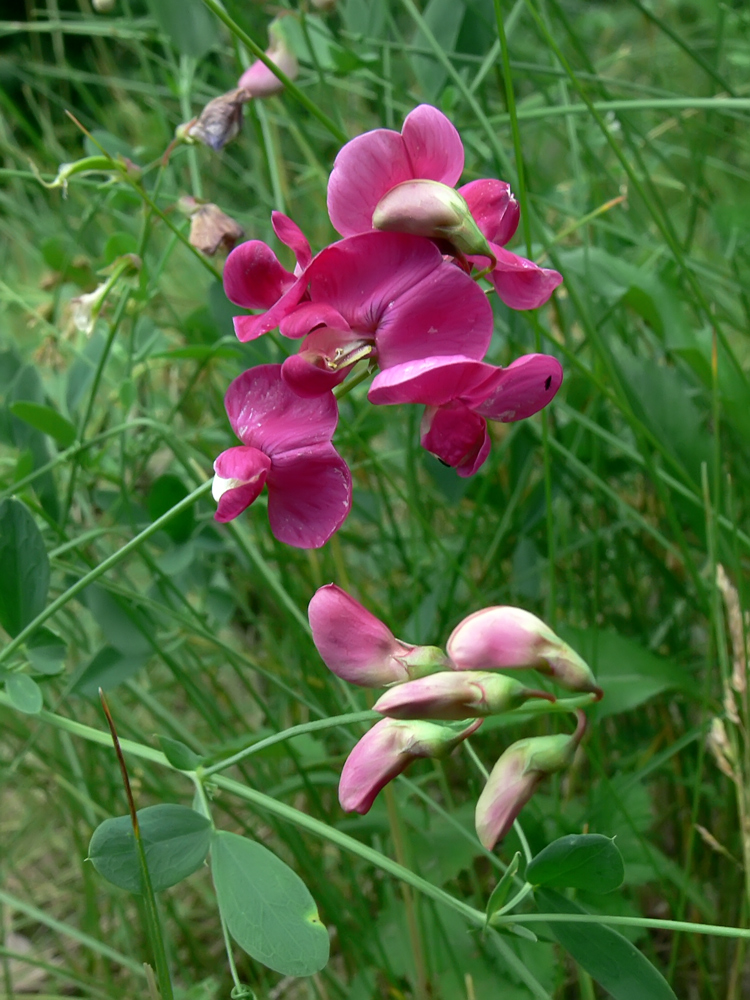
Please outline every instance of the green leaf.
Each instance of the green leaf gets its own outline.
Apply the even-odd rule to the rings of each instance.
[[[26,644],[26,651],[30,662],[35,671],[42,674],[53,675],[59,673],[63,668],[67,650],[66,644],[60,637],[46,627],[42,627],[35,631]]]
[[[40,712],[43,706],[43,697],[39,685],[25,673],[12,673],[6,679],[5,684],[6,692],[15,708],[27,714],[36,714]]]
[[[207,53],[218,37],[218,28],[217,21],[200,0],[147,0],[152,15],[161,29],[170,39],[175,48],[182,54],[198,59]]]
[[[295,872],[262,845],[235,834],[220,831],[215,833],[211,850],[212,871],[219,907],[231,935],[240,947],[253,958],[282,975],[307,976],[321,970],[327,964],[329,953],[329,937],[320,920],[316,905],[306,886]]]
[[[207,855],[211,839],[211,823],[192,808],[175,804],[159,804],[138,810],[137,816],[149,874],[154,891],[158,892],[176,884],[201,867]],[[94,832],[89,845],[88,855],[97,871],[110,882],[132,893],[142,893],[142,875],[130,815],[105,820]]]
[[[133,234],[126,232],[115,232],[108,239],[105,246],[103,256],[105,264],[111,264],[118,258],[127,254],[136,254],[138,247],[138,241]]]
[[[85,600],[87,605],[109,644],[123,654],[145,657],[152,652],[152,646],[147,636],[154,634],[154,623],[140,608],[131,606],[115,597],[102,587],[95,584],[85,589]]]
[[[614,1000],[677,1000],[673,991],[661,974],[636,947],[611,928],[599,923],[573,923],[553,922],[548,925],[553,935],[580,966],[610,994]],[[551,889],[537,889],[535,895],[540,912],[584,914],[583,908]]]
[[[24,504],[14,499],[7,499],[0,502],[0,568],[0,624],[13,638],[44,609],[48,593],[50,573],[49,562],[41,533],[32,515]]]
[[[504,904],[508,896],[513,883],[513,879],[518,871],[521,854],[517,851],[503,875],[494,888],[489,898],[486,909],[485,929],[490,922],[493,916]]]
[[[567,835],[551,843],[532,859],[526,870],[526,880],[536,886],[569,887],[600,893],[610,892],[622,885],[624,878],[624,866],[622,857],[613,839],[599,834]]]
[[[429,0],[423,14],[424,22],[444,52],[454,51],[465,12],[464,4],[458,0]],[[411,59],[415,74],[425,97],[429,100],[434,100],[440,93],[447,79],[447,72],[434,56],[414,55]],[[420,48],[430,47],[430,42],[422,31],[418,31],[414,40],[414,45]]]
[[[11,404],[10,409],[14,416],[22,420],[37,430],[50,436],[63,447],[67,448],[75,442],[77,434],[76,428],[70,421],[51,407],[27,401],[18,401]]]
[[[635,708],[665,690],[680,689],[690,694],[697,694],[694,680],[686,669],[662,657],[655,655],[635,641],[608,630],[582,629],[562,625],[558,632],[592,667],[606,696],[594,708],[595,718],[600,718]]]
[[[74,683],[71,692],[86,697],[95,698],[100,687],[105,691],[109,691],[134,675],[144,666],[147,657],[142,654],[126,654],[110,646],[104,646],[93,658]]]
[[[153,521],[163,515],[188,495],[188,491],[184,484],[176,475],[166,474],[159,477],[153,482],[147,501],[149,515]],[[195,513],[193,508],[189,507],[171,519],[163,529],[175,543],[185,542],[191,534],[195,523]]]
[[[164,736],[158,736],[161,749],[171,765],[179,770],[186,771],[194,771],[203,763],[204,758],[196,754],[185,744],[180,741]]]

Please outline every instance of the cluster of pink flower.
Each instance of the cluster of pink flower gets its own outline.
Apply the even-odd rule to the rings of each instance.
[[[309,605],[309,619],[316,648],[331,672],[352,683],[367,687],[390,686],[373,707],[384,716],[356,745],[342,768],[338,799],[345,810],[367,813],[381,789],[418,757],[443,757],[479,728],[483,717],[511,711],[531,698],[556,699],[547,692],[527,688],[514,678],[491,672],[502,669],[535,669],[569,691],[603,695],[586,663],[538,618],[524,610],[512,607],[488,607],[468,616],[453,630],[444,651],[437,647],[414,646],[397,639],[388,627],[334,583],[318,589]],[[579,709],[576,733],[523,739],[511,745],[498,760],[476,805],[476,828],[481,843],[489,849],[502,839],[545,775],[564,769],[571,761],[587,726],[584,714]],[[461,727],[450,726],[450,720],[463,720]]]
[[[268,484],[270,528],[279,540],[303,548],[321,547],[342,524],[352,504],[349,468],[331,443],[339,412],[333,391],[363,359],[378,369],[367,396],[373,404],[424,404],[421,444],[461,476],[474,475],[491,449],[486,420],[512,422],[535,414],[553,398],[562,381],[562,368],[554,356],[527,354],[503,369],[484,361],[493,330],[492,308],[476,278],[486,277],[504,303],[515,310],[542,306],[563,278],[503,248],[518,226],[519,209],[507,183],[492,179],[476,180],[455,191],[465,161],[459,132],[439,110],[423,104],[407,116],[401,133],[380,128],[351,140],[339,151],[328,185],[328,208],[332,223],[343,238],[313,256],[307,239],[291,218],[273,212],[274,233],[295,253],[295,272],[286,271],[269,246],[255,239],[241,244],[228,256],[223,279],[228,298],[238,306],[262,312],[234,318],[238,339],[248,342],[278,327],[282,335],[301,341],[299,352],[278,365],[264,365],[244,373],[230,385],[225,399],[230,421],[242,444],[221,454],[215,464],[214,494],[220,522],[238,516]]]

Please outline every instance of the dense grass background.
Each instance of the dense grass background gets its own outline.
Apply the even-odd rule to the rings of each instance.
[[[522,202],[523,223],[513,247],[561,270],[566,282],[538,316],[512,312],[496,301],[495,364],[538,348],[561,357],[567,378],[547,417],[495,427],[492,456],[474,480],[461,480],[418,447],[419,412],[367,406],[363,384],[343,400],[336,445],[353,467],[355,508],[341,532],[321,552],[296,552],[273,541],[260,501],[231,527],[214,526],[209,496],[146,541],[48,621],[68,644],[64,673],[42,680],[47,709],[102,730],[88,667],[109,663],[109,701],[122,736],[156,747],[156,733],[174,737],[217,759],[287,726],[367,707],[367,695],[333,683],[310,641],[304,609],[315,588],[332,580],[354,593],[407,641],[441,643],[464,615],[491,603],[519,604],[543,616],[589,659],[607,692],[583,755],[565,778],[547,783],[521,816],[533,851],[568,831],[614,834],[627,863],[623,890],[584,902],[602,912],[744,926],[748,916],[746,798],[750,770],[743,620],[735,614],[733,648],[716,582],[719,563],[747,608],[750,408],[748,404],[750,17],[743,2],[492,0],[341,0],[325,18],[308,9],[300,30],[300,90],[347,137],[378,126],[396,127],[420,101],[436,103],[458,126],[467,150],[465,180],[491,175],[511,181]],[[187,220],[174,207],[183,193],[208,198],[284,255],[269,226],[272,208],[290,213],[318,250],[335,237],[325,213],[325,187],[339,139],[290,93],[248,105],[242,134],[221,153],[181,146],[162,162],[176,127],[234,84],[251,56],[200,2],[177,5],[116,0],[112,14],[94,14],[87,0],[5,4],[0,25],[0,394],[0,490],[28,503],[45,535],[55,598],[210,476],[213,458],[235,442],[222,408],[226,384],[249,365],[282,359],[290,345],[274,335],[239,346],[218,276],[221,268],[186,247]],[[137,902],[103,881],[84,859],[93,827],[127,808],[113,753],[21,712],[1,693],[0,995],[146,996],[140,962],[150,955]],[[402,886],[358,857],[218,789],[214,801],[217,823],[259,838],[293,866],[308,884],[333,935],[333,959],[322,975],[291,983],[238,956],[241,978],[268,997],[413,997],[434,997],[591,998],[602,994],[552,943],[503,938],[497,948],[479,940],[454,912],[412,894],[416,933],[408,934]],[[341,763],[362,728],[351,726],[297,738],[259,754],[231,773],[242,782],[376,847],[481,910],[498,875],[470,832],[479,779],[466,757],[418,767],[364,818],[344,817],[334,795]],[[209,875],[203,870],[161,899],[181,998],[227,997],[231,988]],[[743,940],[626,929],[682,997],[741,998],[750,988]],[[112,154],[122,153],[143,168],[143,192],[98,174],[73,177],[67,191],[43,189],[61,164],[98,151],[64,111],[68,110]],[[71,299],[96,287],[99,272],[125,251],[141,255],[141,272],[118,282],[89,340],[73,326]],[[129,760],[138,804],[192,801],[185,777],[141,759]],[[51,405],[74,423],[80,444],[67,451],[10,412],[19,399]],[[518,736],[551,731],[549,721],[486,725],[473,744],[486,765]],[[261,47],[279,6],[226,1],[226,10]],[[518,845],[513,834],[498,852],[506,864]],[[498,37],[496,7],[502,12],[508,59]],[[114,962],[97,941],[128,958]]]

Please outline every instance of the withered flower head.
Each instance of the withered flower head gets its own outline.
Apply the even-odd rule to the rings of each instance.
[[[236,137],[241,128],[243,116],[242,106],[250,96],[243,90],[238,88],[211,100],[203,109],[197,120],[186,131],[186,135],[207,145],[216,151],[220,151],[227,143]]]
[[[221,248],[229,252],[244,235],[244,231],[237,222],[212,203],[201,204],[191,197],[182,197],[179,208],[192,218],[189,239],[190,244],[208,256],[212,256]]]

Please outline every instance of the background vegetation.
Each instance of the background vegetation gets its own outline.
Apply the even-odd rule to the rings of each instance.
[[[514,247],[561,270],[566,282],[538,316],[512,312],[495,300],[496,337],[488,359],[500,364],[538,347],[561,358],[567,376],[547,418],[494,427],[492,456],[475,479],[461,480],[418,447],[419,412],[364,406],[365,384],[343,399],[336,445],[353,468],[355,509],[338,535],[320,552],[297,552],[274,541],[259,501],[238,523],[218,528],[207,495],[129,551],[47,621],[65,645],[59,673],[46,673],[21,649],[1,666],[35,673],[48,710],[103,731],[95,687],[103,681],[120,735],[157,748],[160,733],[216,760],[286,727],[367,707],[367,696],[334,683],[310,641],[304,609],[315,588],[332,580],[354,593],[407,641],[440,643],[467,613],[493,603],[518,604],[543,616],[590,661],[607,693],[581,758],[563,780],[549,780],[522,816],[534,852],[561,834],[586,830],[615,836],[627,866],[623,890],[584,902],[611,914],[746,926],[748,911],[746,635],[750,411],[748,404],[750,15],[745,4],[701,0],[502,0],[509,59],[503,56],[493,0],[341,0],[329,15],[303,7],[298,44],[301,92],[346,136],[400,122],[418,102],[436,103],[455,121],[467,148],[466,178],[507,178],[522,199],[523,223]],[[326,180],[341,141],[290,93],[248,104],[242,133],[221,153],[182,145],[162,160],[178,126],[232,86],[252,57],[201,3],[115,1],[112,13],[96,14],[85,0],[18,0],[0,23],[0,490],[33,510],[52,564],[50,600],[58,597],[210,477],[213,458],[234,441],[222,407],[227,383],[248,366],[282,359],[288,346],[273,334],[252,345],[238,345],[219,278],[221,263],[191,251],[177,201],[185,193],[210,200],[286,257],[269,227],[272,208],[290,213],[318,249],[335,238],[325,212]],[[149,955],[139,903],[104,881],[85,860],[93,827],[127,808],[113,752],[22,711],[11,683],[0,696],[0,893],[3,933],[0,997],[20,992],[100,998],[146,995],[140,962]],[[484,944],[456,914],[414,894],[417,949],[400,883],[325,839],[217,789],[213,808],[223,828],[252,834],[290,863],[310,887],[333,937],[330,966],[312,979],[287,981],[238,955],[240,978],[267,997],[413,997],[428,982],[433,997],[574,998],[602,995],[550,942],[503,938],[501,951]],[[335,796],[341,762],[362,727],[352,725],[301,736],[257,754],[230,773],[242,782],[384,852],[482,911],[498,874],[470,832],[479,779],[465,757],[418,767],[363,819],[343,816]],[[161,896],[180,998],[227,997],[232,985],[207,870]],[[625,928],[682,997],[740,998],[750,991],[744,940]],[[95,288],[104,270],[124,253],[138,253],[143,266],[118,280],[90,338],[74,326],[72,299]],[[188,780],[146,759],[129,759],[137,804],[192,801]],[[74,176],[66,189],[45,190],[61,164],[97,153],[97,144],[144,169],[133,185],[104,174]],[[486,725],[473,743],[487,765],[518,735],[549,731],[547,721],[509,725]],[[268,23],[281,6],[226,0],[225,9],[263,49]],[[64,421],[45,425],[25,401],[53,409]],[[498,854],[507,863],[518,845],[512,834]]]

